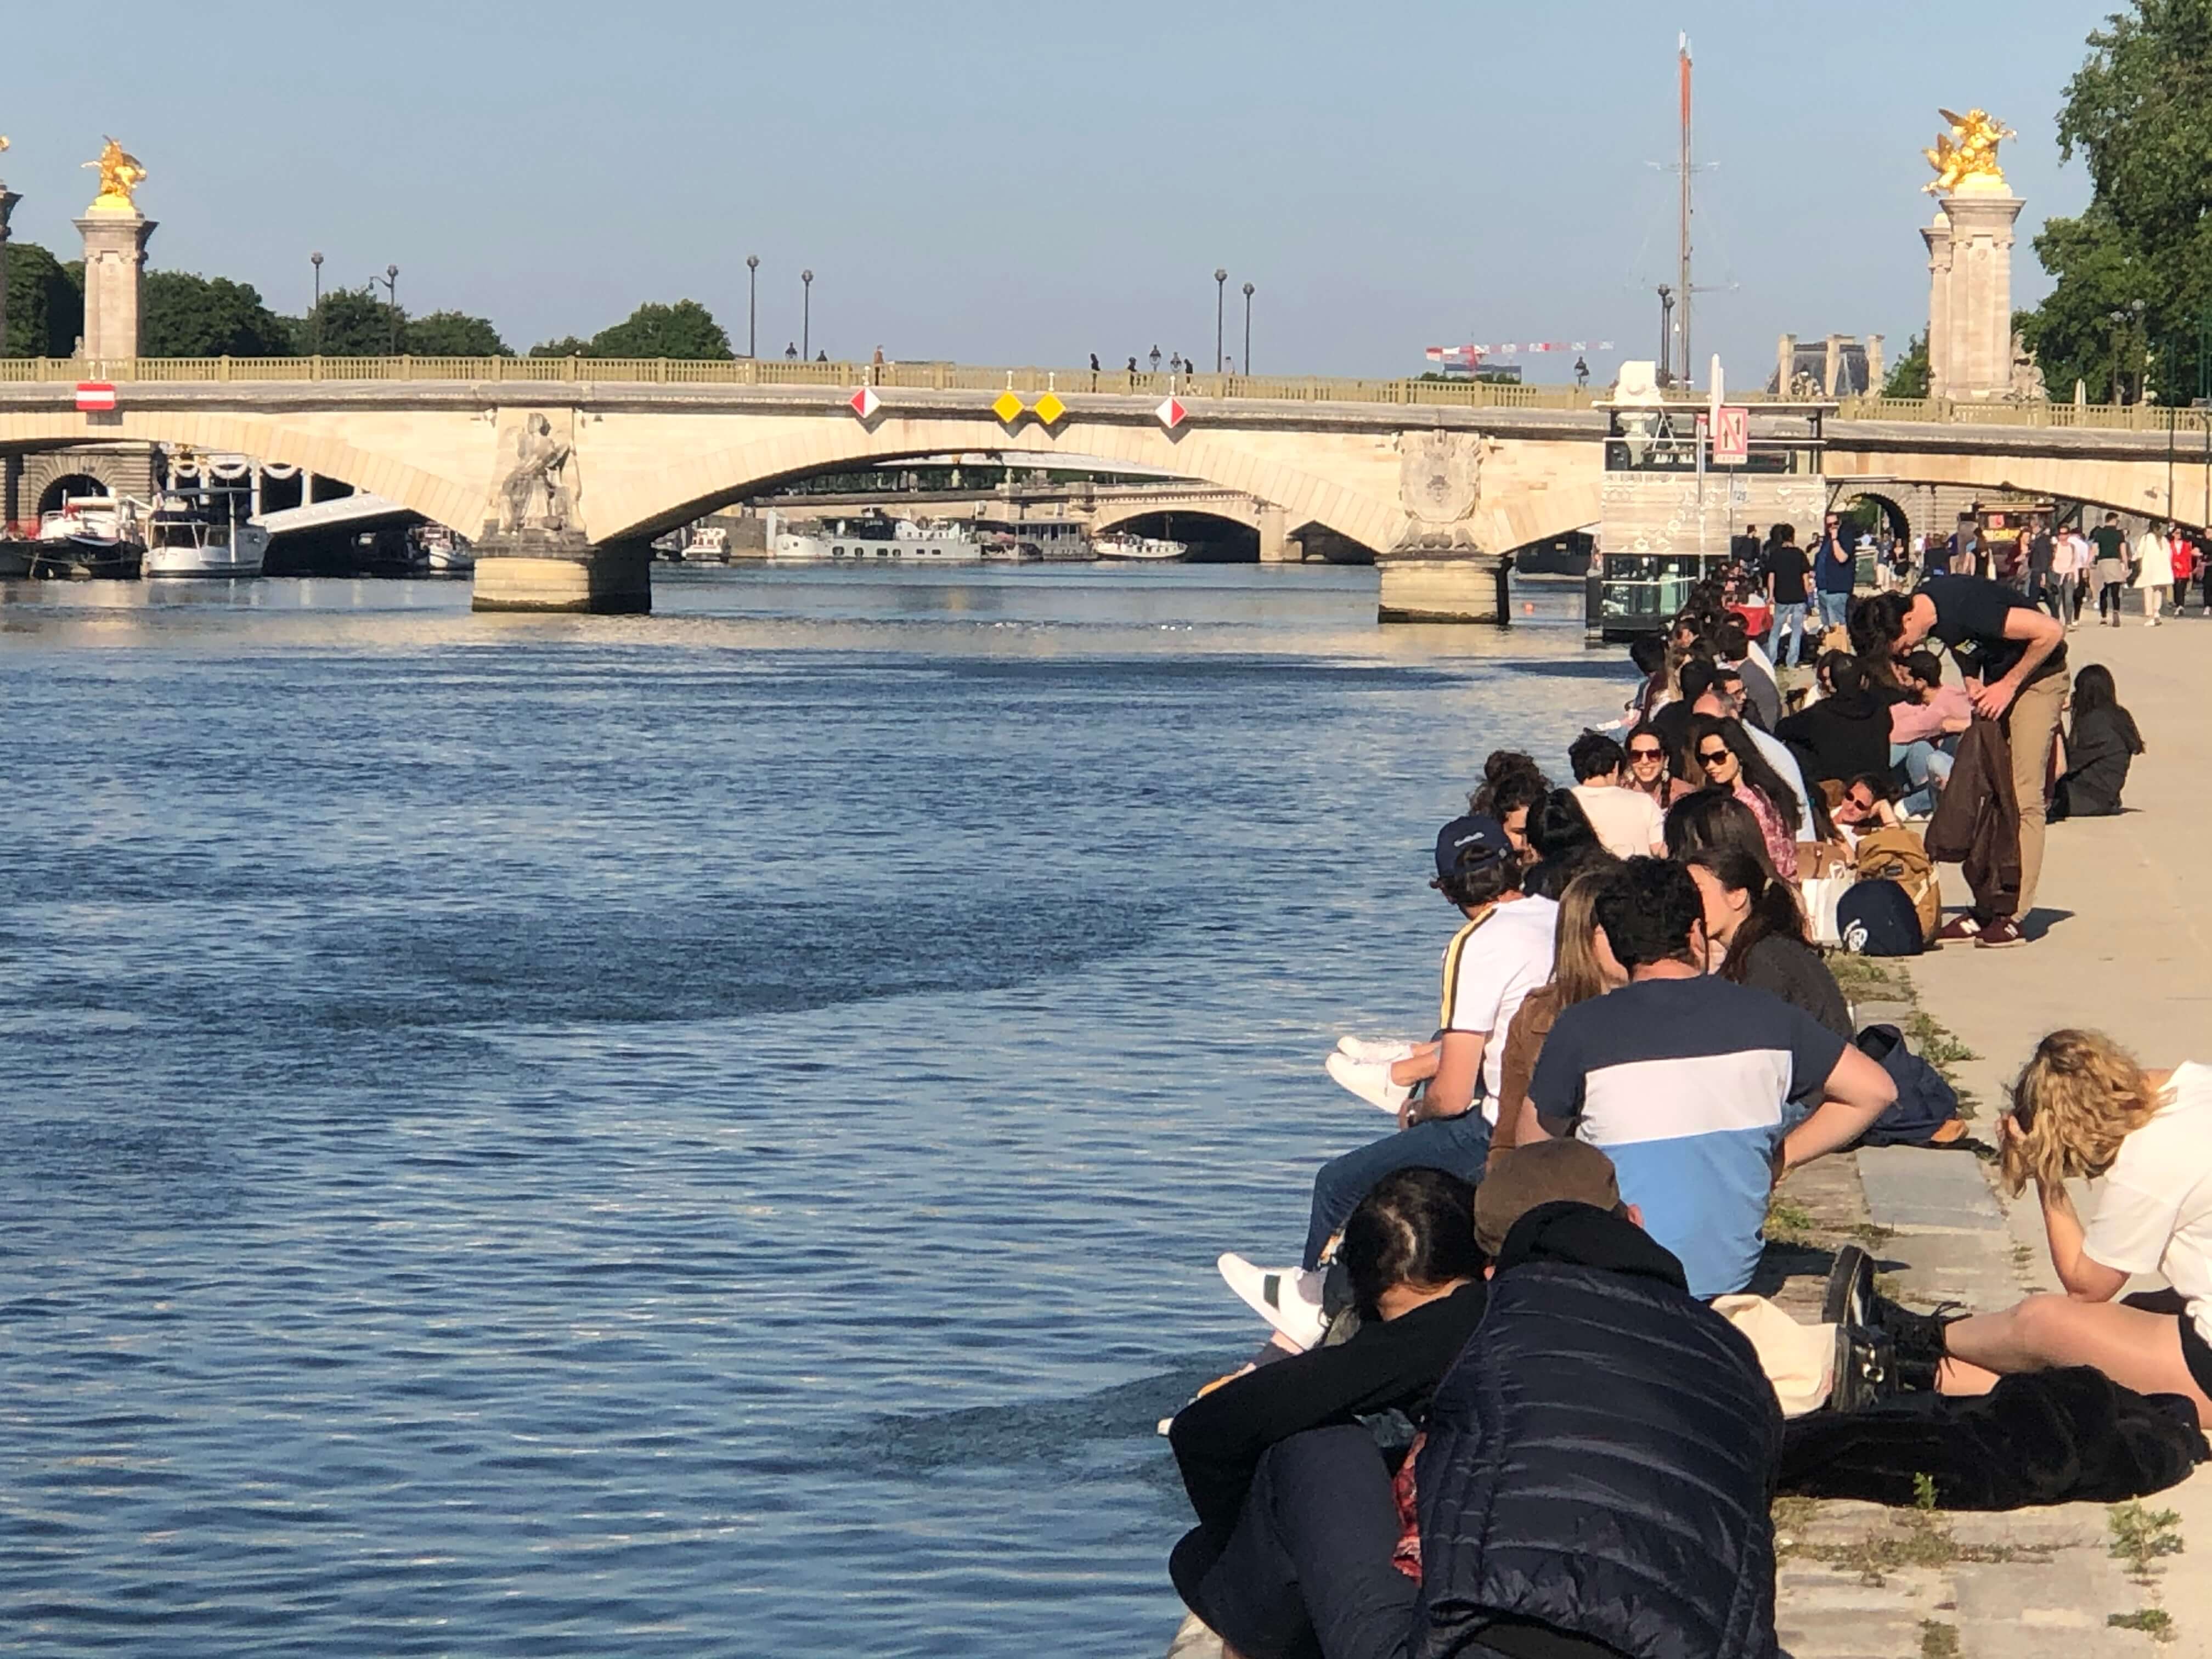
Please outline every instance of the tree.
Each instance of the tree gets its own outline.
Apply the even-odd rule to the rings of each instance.
[[[447,309],[406,321],[403,330],[403,349],[410,354],[430,356],[469,357],[509,356],[514,355],[489,319]]]
[[[293,355],[289,327],[269,310],[252,285],[181,272],[152,271],[145,276],[142,293],[139,354],[149,357],[271,356]]]
[[[385,356],[399,350],[406,320],[404,313],[378,297],[369,286],[355,289],[336,289],[325,293],[318,305],[293,325],[301,354],[337,356]]]
[[[625,321],[602,331],[593,337],[585,355],[598,357],[732,360],[734,355],[726,335],[704,307],[686,298],[670,305],[650,303],[641,305]]]
[[[2198,364],[2198,319],[2212,311],[2212,0],[2130,0],[2129,7],[2087,38],[2092,54],[2069,83],[2057,124],[2062,159],[2084,158],[2093,186],[2090,206],[2077,218],[2050,220],[2033,246],[2057,284],[2045,303],[2023,319],[2023,331],[2053,389],[2082,380],[2094,397],[2114,395],[2115,358],[2121,387],[2142,376],[2145,357],[2165,360],[2169,380]]]
[[[0,355],[19,357],[59,357],[70,356],[82,331],[82,298],[81,283],[71,283],[67,269],[40,245],[27,242],[10,242],[7,257],[7,335],[0,345]]]
[[[592,355],[591,343],[572,335],[559,339],[541,343],[532,347],[528,355],[533,357],[548,357],[586,356]]]
[[[1930,380],[1929,359],[1925,332],[1916,334],[1911,338],[1905,353],[1891,368],[1879,394],[1883,397],[1899,398],[1925,398],[1929,394]]]

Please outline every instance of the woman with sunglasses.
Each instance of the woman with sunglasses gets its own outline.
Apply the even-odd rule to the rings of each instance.
[[[2202,1425],[2212,1427],[2212,1067],[2189,1062],[2168,1071],[2147,1071],[2107,1036],[2064,1029],[2045,1037],[2013,1088],[2011,1112],[2002,1121],[2004,1182],[2015,1194],[2035,1182],[2053,1265],[2064,1294],[2033,1296],[2004,1312],[1948,1319],[1881,1306],[1881,1321],[1896,1333],[1905,1376],[1938,1364],[1937,1383],[1944,1393],[1986,1392],[1996,1375],[2087,1364],[2138,1393],[2180,1395],[2192,1403]],[[2094,1214],[2083,1224],[2064,1183],[2079,1177],[2098,1180]],[[2115,1301],[2132,1274],[2156,1273],[2172,1287]]]
[[[1798,801],[1735,720],[1700,714],[1692,720],[1689,753],[1709,786],[1729,790],[1757,817],[1773,870],[1786,879],[1794,878],[1797,866],[1796,838],[1802,815]]]
[[[1665,740],[1655,728],[1644,722],[1629,732],[1624,745],[1626,756],[1626,786],[1650,796],[1663,811],[1694,787],[1673,776]]]

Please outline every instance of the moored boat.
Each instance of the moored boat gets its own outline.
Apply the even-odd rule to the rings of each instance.
[[[787,527],[779,515],[771,513],[768,539],[770,558],[778,561],[915,565],[976,562],[986,554],[964,525],[944,521],[926,523],[872,514],[855,520],[842,520],[800,530]]]
[[[31,559],[31,575],[129,580],[140,575],[143,550],[137,510],[142,504],[125,497],[65,497],[60,507],[43,514]]]
[[[143,574],[147,577],[247,578],[262,574],[268,543],[266,532],[240,532],[253,528],[207,515],[189,495],[165,490],[156,499],[149,526],[149,537],[143,557]]]
[[[1101,560],[1160,562],[1180,561],[1188,557],[1188,544],[1166,538],[1138,537],[1131,533],[1116,532],[1092,538],[1091,547]]]

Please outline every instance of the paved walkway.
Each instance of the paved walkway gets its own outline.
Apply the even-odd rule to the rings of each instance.
[[[2002,952],[1952,946],[1911,965],[1920,1003],[1977,1055],[1954,1066],[1961,1084],[1978,1097],[1982,1127],[2002,1109],[2006,1085],[2045,1031],[2070,1024],[2109,1030],[2151,1065],[2194,1058],[2212,994],[2212,895],[2195,878],[2212,823],[2212,774],[2197,763],[2205,711],[2212,711],[2212,621],[2182,620],[2150,631],[2137,620],[2119,629],[2084,629],[2071,636],[2071,663],[2106,662],[2149,744],[2126,793],[2132,811],[2116,819],[2073,821],[2051,830],[2031,946]],[[2077,1505],[2004,1516],[1953,1517],[1933,1536],[1925,1519],[1853,1504],[1804,1505],[1787,1512],[1798,1553],[1783,1566],[1779,1588],[1783,1639],[1796,1659],[1858,1659],[1858,1656],[2212,1655],[2212,1477],[2205,1473],[2144,1506],[2179,1513],[2184,1551],[2145,1582],[2112,1555],[2112,1516],[2100,1505]],[[1911,1300],[2001,1306],[2026,1289],[2056,1290],[2033,1194],[2008,1203],[1992,1187],[1989,1169],[1964,1156],[1884,1148],[1855,1158],[1869,1220],[1893,1231],[1878,1253]],[[2148,1609],[2169,1616],[2166,1643],[2106,1621]],[[1963,903],[1964,881],[1947,870],[1946,896]]]

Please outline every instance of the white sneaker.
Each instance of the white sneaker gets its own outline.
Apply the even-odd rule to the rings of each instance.
[[[1356,1061],[1389,1064],[1411,1057],[1417,1045],[1412,1042],[1372,1040],[1347,1036],[1338,1040],[1337,1050]]]
[[[1329,1076],[1354,1095],[1394,1116],[1413,1092],[1410,1085],[1395,1084],[1390,1078],[1391,1062],[1358,1060],[1341,1052],[1332,1052],[1323,1063]]]
[[[1328,1328],[1322,1304],[1324,1273],[1291,1268],[1269,1269],[1260,1267],[1235,1253],[1225,1253],[1218,1259],[1217,1268],[1233,1291],[1302,1352],[1316,1346]]]

